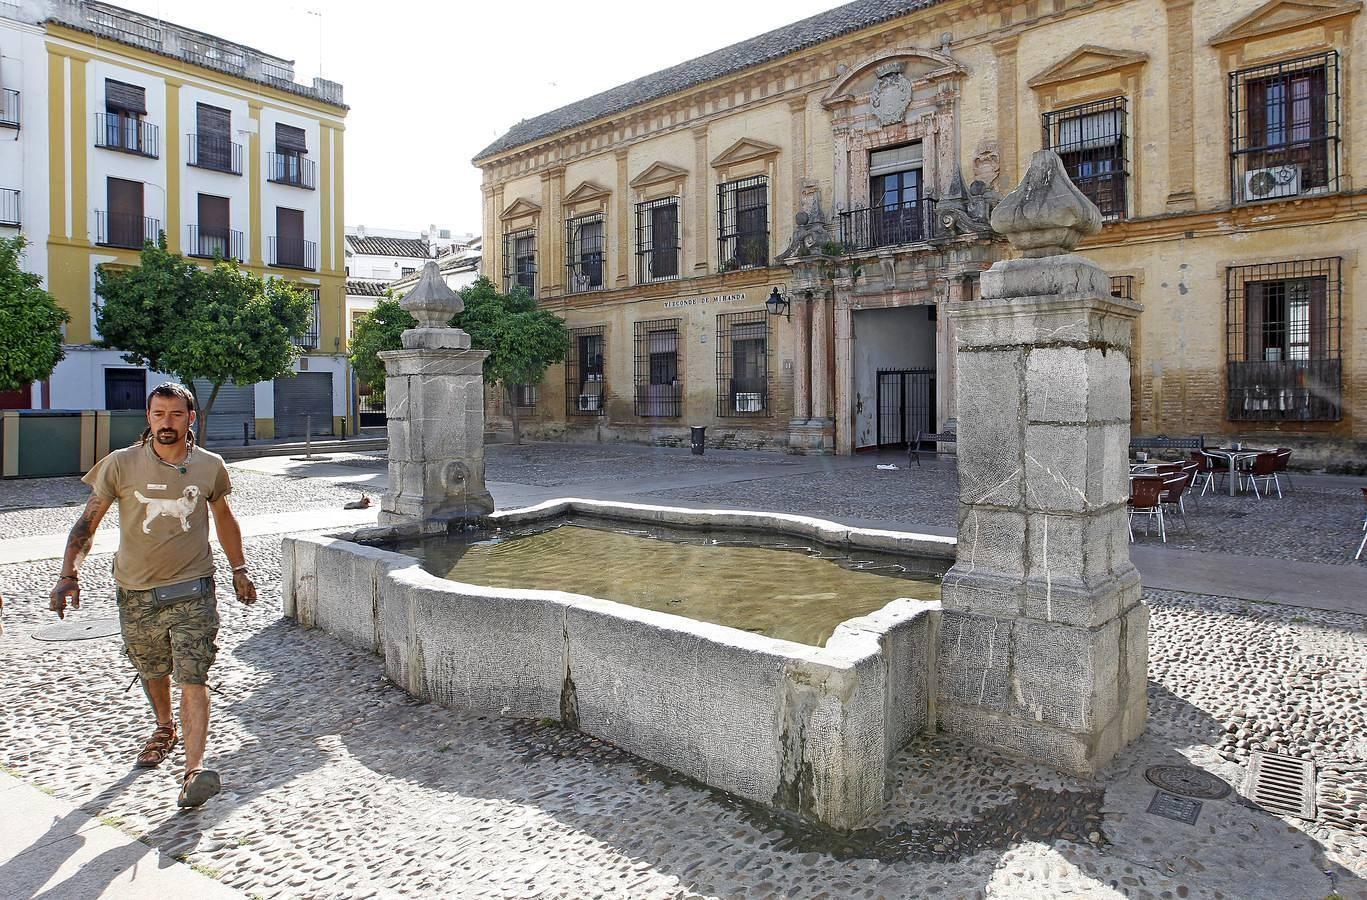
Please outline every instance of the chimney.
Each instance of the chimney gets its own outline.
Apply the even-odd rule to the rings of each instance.
[[[357,237],[363,239],[366,237],[366,232],[364,224],[356,226],[356,231]]]

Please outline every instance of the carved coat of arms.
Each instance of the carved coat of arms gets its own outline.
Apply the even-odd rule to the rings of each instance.
[[[905,67],[904,63],[886,63],[875,70],[878,77],[871,96],[871,105],[880,126],[889,126],[903,120],[912,98],[912,85],[903,73]]]

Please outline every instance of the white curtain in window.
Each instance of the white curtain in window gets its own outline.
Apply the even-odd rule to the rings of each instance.
[[[1063,119],[1057,123],[1058,131],[1056,144],[1060,150],[1071,151],[1100,148],[1114,145],[1119,141],[1122,129],[1122,110],[1107,110],[1099,112]]]

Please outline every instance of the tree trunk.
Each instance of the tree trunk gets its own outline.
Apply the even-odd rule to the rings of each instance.
[[[210,397],[198,414],[197,419],[198,427],[196,431],[197,443],[201,446],[208,446],[207,436],[209,416],[223,382],[218,382],[213,384]],[[199,402],[197,397],[197,407]]]
[[[510,404],[513,441],[513,445],[520,445],[521,441],[519,409],[515,392],[515,386],[506,386],[505,391]]]

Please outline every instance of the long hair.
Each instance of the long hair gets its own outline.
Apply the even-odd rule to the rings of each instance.
[[[196,412],[196,405],[193,393],[184,385],[174,382],[163,382],[152,390],[148,396],[147,404],[149,408],[152,397],[179,398],[185,401],[189,412]],[[150,426],[143,431],[138,443],[144,446],[154,435]],[[196,440],[194,428],[192,426],[188,431],[188,442],[191,447],[195,446]]]

